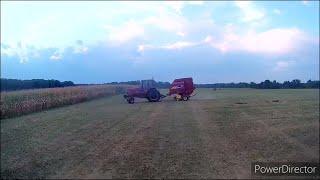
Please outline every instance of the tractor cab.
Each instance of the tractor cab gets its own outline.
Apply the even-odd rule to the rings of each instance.
[[[148,90],[152,88],[156,88],[156,82],[152,79],[150,80],[141,80],[140,87],[142,89],[147,91]]]

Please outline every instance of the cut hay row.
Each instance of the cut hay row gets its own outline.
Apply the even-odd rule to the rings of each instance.
[[[74,104],[85,101],[100,97],[119,94],[123,92],[129,86],[125,85],[92,85],[88,86],[82,86],[59,88],[36,89],[34,90],[26,90],[10,92],[1,92],[1,119],[18,116],[47,109],[61,106],[66,105]]]

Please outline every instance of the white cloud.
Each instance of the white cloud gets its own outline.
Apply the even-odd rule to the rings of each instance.
[[[49,57],[51,58],[49,59],[54,60],[59,60],[63,57],[59,55],[53,55]]]
[[[182,32],[177,32],[177,36],[178,35],[182,37],[183,37],[187,34],[186,33]]]
[[[238,34],[232,31],[232,30],[224,33],[221,38],[215,38],[211,36],[207,36],[204,40],[204,42],[209,44],[213,47],[220,50],[221,52],[238,51],[246,51],[252,53],[275,54],[283,54],[288,53],[294,50],[301,42],[305,40],[305,34],[297,28],[293,28],[285,29],[278,28],[276,29],[272,29],[262,32],[256,32],[252,30],[249,31],[244,34]]]
[[[16,53],[16,52],[14,48],[13,48],[9,45],[8,45],[1,43],[1,55],[5,55],[11,57],[17,54]]]
[[[176,13],[181,14],[182,14],[182,9],[183,9],[185,5],[203,5],[204,3],[204,1],[164,1],[165,5],[174,10]]]
[[[253,2],[247,1],[236,1],[235,4],[240,9],[242,13],[241,17],[241,21],[246,22],[258,21],[264,18],[265,16],[265,14],[262,9],[259,9],[255,7],[252,3]]]
[[[293,61],[278,61],[273,69],[275,71],[284,71],[288,70],[288,68],[295,62]]]
[[[61,60],[63,58],[62,53],[61,51],[55,51],[57,52],[53,52],[55,53],[51,56],[50,57],[51,60]]]
[[[88,47],[85,46],[83,42],[84,41],[79,40],[77,42],[76,40],[76,45],[73,47],[75,55],[76,54],[86,54],[88,51]]]
[[[146,45],[143,44],[139,45],[137,50],[139,53],[143,53],[145,50],[154,48],[154,46],[150,45]]]
[[[188,35],[189,37],[196,36],[204,32],[210,31],[214,31],[216,27],[215,23],[210,15],[206,16],[199,16],[196,21],[188,18],[188,17],[176,14],[173,14],[167,11],[164,11],[164,12],[158,15],[154,16],[150,16],[144,19],[141,24],[144,25],[145,29],[149,29],[150,27],[154,27],[158,29],[156,30],[161,30],[166,32],[175,34],[181,37],[185,37]]]
[[[181,49],[197,45],[197,43],[184,41],[178,41],[180,42],[171,43],[173,44],[168,44],[162,47],[165,49],[173,49],[171,50],[177,49]]]
[[[144,45],[139,45],[138,48],[138,50],[136,51],[140,52],[144,52],[145,48],[145,46]]]
[[[17,43],[7,44],[1,43],[1,56],[17,57],[20,61],[20,63],[26,63],[31,59],[37,58],[40,56],[39,51],[40,49],[30,45],[25,42],[21,41]],[[88,51],[88,47],[84,46],[83,42],[82,44],[77,43],[76,45],[68,46],[69,47],[73,48],[73,52],[77,54],[86,54]],[[61,60],[63,57],[64,49],[66,48],[60,48],[52,54],[49,58],[49,59],[54,60]]]
[[[212,19],[216,14],[207,12],[213,12],[214,6],[207,3],[203,10],[198,13],[183,14],[183,8],[186,6],[200,6],[205,2],[201,1],[170,1],[168,2],[121,2],[112,4],[98,3],[89,7],[82,3],[81,10],[77,10],[67,11],[68,7],[60,11],[58,4],[47,13],[42,12],[43,16],[38,11],[36,18],[28,18],[24,23],[7,23],[10,24],[18,24],[17,27],[22,27],[18,34],[12,34],[9,40],[13,38],[23,40],[24,44],[31,44],[42,48],[47,46],[51,48],[65,48],[69,47],[73,48],[74,52],[83,54],[88,52],[90,46],[81,44],[74,47],[74,40],[78,38],[92,40],[93,44],[100,40],[106,40],[120,44],[137,40],[134,44],[138,44],[145,43],[148,45],[139,45],[136,51],[141,52],[154,48],[163,49],[180,49],[194,46],[200,43],[200,39],[209,34],[201,43],[208,44],[222,52],[239,51],[244,51],[252,53],[257,53],[278,54],[291,52],[304,35],[299,29],[293,28],[279,28],[266,30],[261,32],[262,28],[257,31],[251,25],[267,20],[266,15],[264,10],[257,6],[257,3],[247,1],[231,2],[231,5],[235,5],[239,8],[241,21],[247,23],[237,27],[238,22],[232,21],[235,19],[222,19],[223,22],[230,22],[236,25],[229,25],[224,29]],[[1,54],[12,55],[20,56],[22,62],[27,62],[31,51],[25,47],[12,47],[8,49],[1,47]],[[57,60],[62,58],[62,53],[56,53],[49,58]],[[270,13],[280,14],[281,10],[272,8],[267,10]],[[8,32],[19,28],[5,26]],[[105,26],[107,32],[102,28],[106,22],[109,24]],[[6,33],[3,37],[9,37]],[[133,19],[128,21],[128,17]],[[107,38],[103,36],[107,34]]]
[[[229,24],[221,30],[222,34],[209,35],[201,41],[179,41],[163,45],[142,45],[138,46],[138,52],[143,52],[149,49],[160,49],[177,50],[185,48],[192,47],[198,45],[209,45],[223,53],[238,51],[248,52],[249,53],[274,55],[287,54],[295,50],[302,44],[308,40],[305,34],[300,30],[296,28],[280,28],[270,29],[266,31],[261,32],[257,32],[253,30],[249,30],[245,32],[241,33],[236,31],[234,25]]]
[[[204,43],[212,43],[213,42],[212,38],[213,37],[209,35],[204,39]]]
[[[273,13],[279,15],[281,14],[281,11],[278,9],[273,9]]]
[[[162,14],[159,16],[152,16],[145,19],[143,23],[145,25],[150,25],[158,28],[169,32],[180,33],[182,32],[185,33],[184,31],[186,28],[187,20],[181,16],[175,15],[166,14]]]
[[[174,50],[178,50],[186,48],[191,47],[198,45],[199,45],[203,42],[198,43],[200,42],[183,41],[178,41],[176,42],[157,46],[148,44],[146,45],[139,45],[137,49],[138,52],[141,53],[147,50],[154,49],[159,49]]]
[[[165,31],[176,34],[178,36],[185,37],[188,33],[188,29],[192,23],[188,21],[187,16],[182,15],[182,9],[186,6],[198,6],[203,4],[203,1],[192,1],[188,2],[178,1],[171,1],[167,2],[136,2],[102,3],[98,2],[86,4],[87,3],[80,3],[76,5],[72,3],[61,4],[52,2],[47,5],[40,3],[36,3],[21,5],[23,2],[19,3],[22,14],[29,14],[22,6],[38,7],[32,18],[25,18],[18,14],[6,11],[5,15],[16,19],[15,22],[23,22],[22,24],[9,22],[13,21],[6,17],[6,29],[0,34],[4,37],[6,44],[10,39],[16,42],[21,40],[40,48],[65,48],[72,44],[76,38],[80,38],[89,39],[93,41],[98,41],[102,39],[106,39],[120,44],[143,37],[152,29],[147,26],[152,26]],[[75,49],[75,53],[85,53],[88,49],[87,47]],[[66,10],[73,6],[77,6],[80,10]],[[107,28],[107,38],[105,36],[103,28],[99,29],[101,27]],[[22,29],[14,33],[11,29]],[[127,21],[127,17],[132,17],[132,20]],[[46,8],[50,9],[50,11],[40,10]],[[108,25],[104,26],[107,21]]]
[[[174,10],[174,12],[178,14],[182,14],[182,12],[183,8],[187,5],[198,5],[196,6],[203,5],[204,3],[204,1],[164,1],[164,5]]]
[[[188,1],[188,4],[193,5],[203,5],[204,3],[204,1]]]
[[[40,55],[37,53],[37,49],[36,49],[33,47],[26,44],[25,42],[21,41],[17,43],[3,44],[2,42],[1,47],[1,56],[3,55],[11,57],[13,57],[15,56],[19,58],[20,62],[20,63],[24,63],[28,62],[30,57],[36,57]]]
[[[88,47],[77,47],[75,48],[74,49],[74,53],[77,54],[86,54],[88,51]]]
[[[176,34],[177,35],[183,37],[188,34],[188,30],[193,24],[186,17],[181,14],[181,11],[184,6],[189,3],[181,1],[167,1],[160,4],[155,2],[150,4],[143,5],[140,9],[145,6],[155,10],[154,12],[139,18],[132,19],[119,25],[114,25],[111,23],[104,26],[107,30],[109,35],[109,40],[120,43],[124,43],[137,38],[150,38],[149,34],[153,35],[155,29],[157,32],[158,30]],[[193,4],[201,4],[201,2],[196,2]]]
[[[306,0],[304,0],[301,2],[305,5],[309,4],[310,3]]]
[[[186,2],[180,1],[166,1],[164,2],[165,4],[166,5],[174,10],[176,10],[174,11],[180,14],[182,13],[181,11],[184,6],[184,3]]]
[[[109,38],[111,41],[119,43],[124,43],[139,37],[142,37],[144,34],[144,27],[138,23],[134,21],[131,20],[118,27],[114,26],[106,26],[104,27],[108,30]]]

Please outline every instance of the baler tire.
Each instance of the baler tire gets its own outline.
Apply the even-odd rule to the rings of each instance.
[[[188,101],[189,100],[189,96],[183,96],[182,99],[184,101]]]
[[[157,89],[153,88],[151,90],[150,88],[148,92],[147,93],[147,98],[149,102],[155,102],[159,101],[161,96],[159,91]]]

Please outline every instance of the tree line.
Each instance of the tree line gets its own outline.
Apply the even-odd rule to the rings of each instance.
[[[316,81],[309,80],[304,83],[300,81],[302,80],[296,79],[295,79],[291,81],[285,81],[282,83],[275,81],[266,80],[259,83],[252,82],[248,83],[244,82],[234,83],[223,83],[203,84],[196,84],[194,85],[198,88],[245,88],[266,89],[286,89],[307,88],[319,88],[320,81],[316,80]],[[136,81],[117,82],[105,83],[108,84],[122,84],[139,85],[140,81],[138,80]],[[170,88],[171,83],[167,82],[163,82],[159,81],[160,82],[156,82],[156,87],[159,88]]]
[[[318,80],[314,81],[310,80],[304,83],[302,82],[298,79],[295,79],[291,81],[285,81],[282,83],[275,81],[266,80],[262,82],[258,83],[253,82],[249,83],[244,82],[236,83],[225,83],[205,84],[196,84],[196,87],[201,88],[247,88],[266,89],[290,89],[309,88],[319,88],[320,86],[320,81]]]
[[[120,84],[135,85],[140,85],[141,81],[139,80],[135,80],[137,81],[131,81],[121,82],[117,82],[105,83],[108,84],[114,84],[112,85]],[[169,88],[171,84],[168,82],[164,82],[158,81],[157,83],[157,80],[155,85],[156,87],[161,89],[162,88]]]
[[[194,84],[198,88],[245,88],[268,89],[285,89],[310,88],[320,88],[320,81],[318,80],[313,81],[309,80],[303,84],[299,79],[295,79],[291,81],[285,81],[282,83],[275,81],[266,80],[262,82],[258,83],[253,82],[249,83],[244,82],[236,83],[225,83],[203,84]],[[27,89],[47,88],[62,87],[82,85],[90,85],[88,84],[75,84],[71,81],[65,81],[61,82],[57,80],[53,80],[35,79],[27,80],[9,79],[1,78],[1,91],[7,91]],[[110,84],[114,85],[121,84],[134,85],[138,85],[142,82],[139,80],[135,80],[137,81],[115,82],[106,83],[104,84]],[[159,81],[155,83],[157,88],[169,88],[172,83]]]
[[[48,88],[61,87],[74,86],[75,84],[71,81],[65,81],[61,82],[57,80],[53,80],[35,79],[27,80],[9,79],[1,78],[1,91],[9,91],[16,90],[29,89]]]

